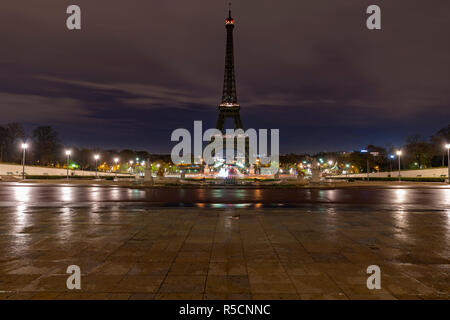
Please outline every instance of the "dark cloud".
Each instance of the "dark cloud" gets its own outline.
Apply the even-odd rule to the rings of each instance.
[[[214,125],[221,92],[224,60],[226,1],[199,0],[195,1],[105,1],[77,0],[82,10],[82,30],[74,32],[65,29],[66,7],[73,2],[57,0],[41,0],[38,7],[24,0],[7,0],[0,3],[0,68],[0,122],[21,121],[30,127],[37,124],[52,124],[60,130],[65,141],[82,145],[145,148],[153,152],[166,152],[170,150],[170,134],[173,129],[183,127],[191,128],[194,120],[205,120],[205,127]],[[448,41],[450,26],[448,1],[436,0],[431,3],[419,0],[375,1],[382,9],[382,31],[368,31],[365,27],[365,10],[373,1],[358,0],[336,1],[289,1],[247,0],[233,2],[233,14],[236,18],[235,49],[238,93],[244,125],[256,128],[281,128],[281,152],[354,149],[369,143],[401,143],[406,135],[417,133],[429,135],[450,122],[450,45]]]

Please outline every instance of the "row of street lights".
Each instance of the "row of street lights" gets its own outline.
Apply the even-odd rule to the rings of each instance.
[[[397,150],[396,153],[398,160],[398,180],[401,181],[401,162],[402,150]],[[450,185],[450,144],[446,144],[445,147],[447,149],[448,163],[448,182]],[[394,156],[391,156],[391,160],[393,157]],[[369,174],[369,169],[368,171],[368,176]]]
[[[66,150],[65,153],[67,157],[67,166],[66,164],[67,170],[67,179],[69,179],[69,165],[71,153],[71,150]],[[95,154],[94,156],[95,164],[96,174],[96,178],[98,178],[98,160],[100,159],[100,155],[99,154]],[[116,166],[119,160],[118,158],[115,158],[114,161],[116,164]]]
[[[98,177],[98,160],[100,159],[100,155],[99,154],[95,154],[94,156],[96,171],[96,177]],[[71,152],[71,150],[66,150],[67,160],[67,180],[69,177],[68,171],[69,169],[69,163]],[[119,158],[115,157],[114,160],[116,167],[119,161]],[[129,162],[130,166],[133,166],[134,162],[135,161],[131,160]],[[117,170],[115,173],[115,177],[117,178]],[[139,159],[140,158],[136,158],[137,163]],[[142,166],[144,163],[145,162],[142,162]]]
[[[402,150],[395,151],[398,158],[398,180],[401,181],[401,162]],[[447,149],[448,157],[448,172],[449,184],[450,182],[450,144],[446,144],[445,147]]]
[[[396,154],[398,158],[398,179],[400,182],[401,178],[401,159],[402,151],[397,149]],[[370,175],[369,156],[369,151],[365,149],[364,149],[359,152],[363,153],[367,153],[367,161],[366,159],[367,165],[367,180],[369,180]],[[391,154],[390,159],[392,159],[395,157],[392,155]]]
[[[22,160],[22,179],[25,180],[25,167],[26,151],[28,148],[28,144],[23,142],[21,146],[23,151]],[[402,150],[397,150],[396,154],[398,158],[398,180],[401,181],[401,162]],[[447,149],[448,163],[448,183],[450,183],[450,144],[445,144],[445,148]],[[69,178],[69,165],[71,153],[71,150],[64,150],[67,158],[67,172],[66,174],[68,180]],[[96,177],[98,177],[98,161],[100,157],[99,153],[94,155],[96,170]],[[114,160],[116,167],[119,161],[119,158],[115,157]],[[134,162],[133,159],[129,161],[130,166],[133,166]],[[334,163],[331,160],[327,162],[330,166]],[[367,160],[368,171],[367,172],[369,179],[369,165]],[[368,153],[368,150],[360,150],[364,153]],[[139,160],[139,158],[136,158],[137,163]],[[390,156],[392,160],[392,158],[394,157]],[[116,176],[117,178],[117,171]]]

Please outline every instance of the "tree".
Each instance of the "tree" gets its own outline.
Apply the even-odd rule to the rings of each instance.
[[[145,151],[136,151],[136,155],[141,161],[145,161],[150,158],[150,156],[149,152]]]
[[[387,169],[388,160],[387,156],[387,152],[386,148],[379,146],[372,145],[368,145],[366,149],[368,150],[369,154],[369,161],[372,167],[373,167],[378,171],[383,171],[383,169]]]
[[[447,153],[446,148],[445,150],[444,146],[446,143],[450,143],[450,124],[446,127],[441,129],[437,132],[431,137],[431,142],[433,146],[434,152],[436,155],[440,155],[442,159],[442,166],[444,166],[445,160]]]
[[[86,170],[86,169],[90,169],[94,167],[93,164],[92,160],[94,152],[91,149],[87,148],[81,148],[81,149],[74,151],[74,157],[79,165],[81,169]]]
[[[128,162],[131,160],[135,162],[136,154],[137,153],[131,150],[125,149],[121,151],[120,150],[119,156],[122,163]]]
[[[21,124],[17,123],[10,123],[0,129],[0,145],[1,161],[20,162],[21,158],[20,142],[22,142],[24,138],[24,130]]]
[[[6,141],[7,131],[5,127],[0,126],[0,162],[2,162],[6,146]]]
[[[51,126],[40,126],[33,130],[33,140],[34,152],[38,161],[40,165],[53,165],[56,159],[57,148],[58,144],[58,133],[53,130]]]
[[[406,145],[404,146],[405,152],[404,157],[405,161],[410,167],[415,168],[425,168],[431,165],[431,160],[433,156],[433,148],[431,144],[426,141],[426,139],[419,135],[415,135],[407,137],[406,141]]]
[[[367,154],[356,151],[354,151],[348,156],[348,160],[351,165],[353,166],[352,171],[359,172],[367,172]]]

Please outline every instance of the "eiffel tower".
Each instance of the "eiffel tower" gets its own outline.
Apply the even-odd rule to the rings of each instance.
[[[234,59],[233,33],[235,20],[231,17],[231,7],[229,10],[229,15],[225,21],[225,25],[227,32],[225,66],[224,81],[223,88],[222,101],[219,107],[219,113],[216,125],[216,129],[220,130],[223,133],[225,133],[225,120],[232,117],[234,125],[234,129],[244,129],[240,114],[240,107],[237,102],[236,83],[235,78]]]

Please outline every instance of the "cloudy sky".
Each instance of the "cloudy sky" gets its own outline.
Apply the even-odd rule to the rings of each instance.
[[[9,122],[22,122],[28,130],[37,125],[52,125],[58,130],[64,143],[81,146],[146,149],[153,153],[169,152],[174,144],[170,142],[170,133],[177,128],[193,129],[193,120],[203,120],[205,129],[215,125],[221,96],[225,48],[225,22],[228,1],[216,0],[129,0],[125,1],[101,0],[39,0],[39,5],[26,0],[5,0],[0,3],[0,125]],[[281,153],[350,150],[357,149],[368,144],[401,144],[406,136],[417,133],[428,136],[450,123],[450,2],[446,0],[370,0],[307,0],[233,0],[233,15],[236,20],[235,37],[235,58],[238,96],[245,128],[280,128]],[[382,8],[382,31],[368,31],[365,25],[367,6],[375,3]],[[82,9],[82,31],[69,31],[66,27],[66,7],[77,3]]]

